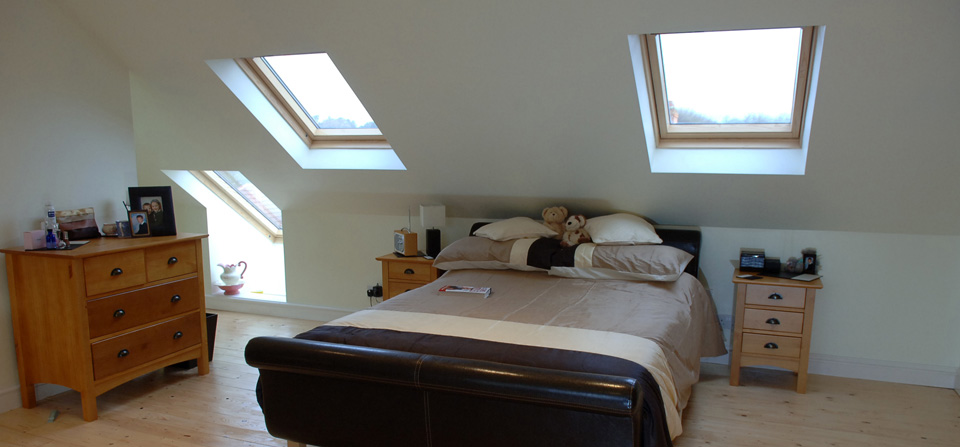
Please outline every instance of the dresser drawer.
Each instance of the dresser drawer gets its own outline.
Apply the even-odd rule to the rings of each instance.
[[[94,379],[99,380],[181,350],[200,344],[201,340],[200,313],[194,313],[189,315],[95,343],[91,346],[93,359]]]
[[[146,283],[146,270],[144,262],[144,255],[142,250],[133,250],[88,258],[83,260],[84,276],[87,295],[95,295],[121,289],[140,285]]]
[[[151,282],[197,272],[197,266],[196,245],[192,242],[180,243],[150,248],[145,251],[147,280]]]
[[[411,262],[394,261],[389,263],[389,278],[405,281],[417,281],[428,282],[430,279],[432,265],[428,264]]]
[[[760,309],[744,308],[743,329],[752,329],[793,333],[802,333],[804,314],[797,312],[787,312],[767,310]]]
[[[197,278],[188,279],[88,301],[87,308],[90,337],[95,338],[117,332],[199,308],[199,287]]]
[[[749,353],[792,358],[799,358],[801,347],[801,339],[797,337],[788,337],[769,335],[752,334],[744,333],[742,343],[742,352]]]
[[[759,285],[748,285],[746,291],[746,305],[758,305],[797,308],[803,308],[805,304],[805,288]]]

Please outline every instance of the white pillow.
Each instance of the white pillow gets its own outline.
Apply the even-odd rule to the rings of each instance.
[[[624,213],[610,215],[587,219],[585,228],[594,243],[601,245],[624,245],[657,244],[662,243],[662,239],[657,235],[653,226],[643,218],[635,215]]]
[[[539,222],[527,217],[516,217],[484,225],[476,231],[475,235],[491,239],[497,241],[503,241],[522,238],[555,237],[557,233],[548,227]]]

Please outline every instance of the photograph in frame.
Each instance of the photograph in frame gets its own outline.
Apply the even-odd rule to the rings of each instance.
[[[128,211],[131,235],[133,237],[143,237],[151,235],[147,212],[142,210]]]
[[[171,186],[152,186],[150,187],[129,187],[130,212],[140,212],[145,213],[147,225],[151,236],[177,235]],[[135,220],[131,218],[131,227],[135,226]],[[135,231],[133,227],[130,231]]]

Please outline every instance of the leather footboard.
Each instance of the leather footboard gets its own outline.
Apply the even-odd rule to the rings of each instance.
[[[532,366],[523,363],[539,363],[527,349],[542,349],[479,341],[483,350],[493,350],[500,361],[481,359],[468,348],[457,348],[470,354],[464,357],[424,352],[438,349],[410,349],[410,340],[402,341],[403,350],[363,346],[363,338],[397,340],[377,330],[349,328],[350,345],[334,341],[263,337],[252,339],[246,347],[246,363],[260,369],[261,403],[269,433],[279,438],[328,447],[355,445],[427,446],[616,446],[671,445],[662,420],[644,412],[659,399],[659,390],[652,378],[637,374],[638,365],[626,361],[628,374],[607,374],[588,370],[609,368],[607,357],[584,353],[546,353],[548,358],[561,358],[590,367],[557,369]],[[321,327],[297,337],[337,339],[344,328]],[[405,334],[420,339],[419,344],[438,346],[433,335]]]

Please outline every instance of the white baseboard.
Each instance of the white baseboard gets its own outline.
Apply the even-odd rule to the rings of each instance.
[[[234,297],[227,297],[223,295],[206,295],[206,309],[211,310],[220,310],[295,319],[314,320],[318,322],[327,322],[351,314],[356,310],[278,302]]]
[[[867,380],[872,380],[944,388],[954,388],[960,394],[960,369],[956,370],[952,368],[932,365],[874,360],[815,354],[810,354],[808,373]],[[701,359],[705,363],[730,364],[729,354],[717,357]]]
[[[0,413],[22,407],[19,385],[2,391],[0,391]],[[36,397],[38,401],[42,400],[48,397],[67,391],[71,391],[71,389],[63,386],[52,384],[38,384],[36,387]]]
[[[16,386],[0,391],[0,413],[4,413],[11,410],[21,407],[21,399],[19,390],[19,386]]]
[[[958,395],[960,395],[960,368],[958,368],[956,373],[954,385],[954,388]]]

